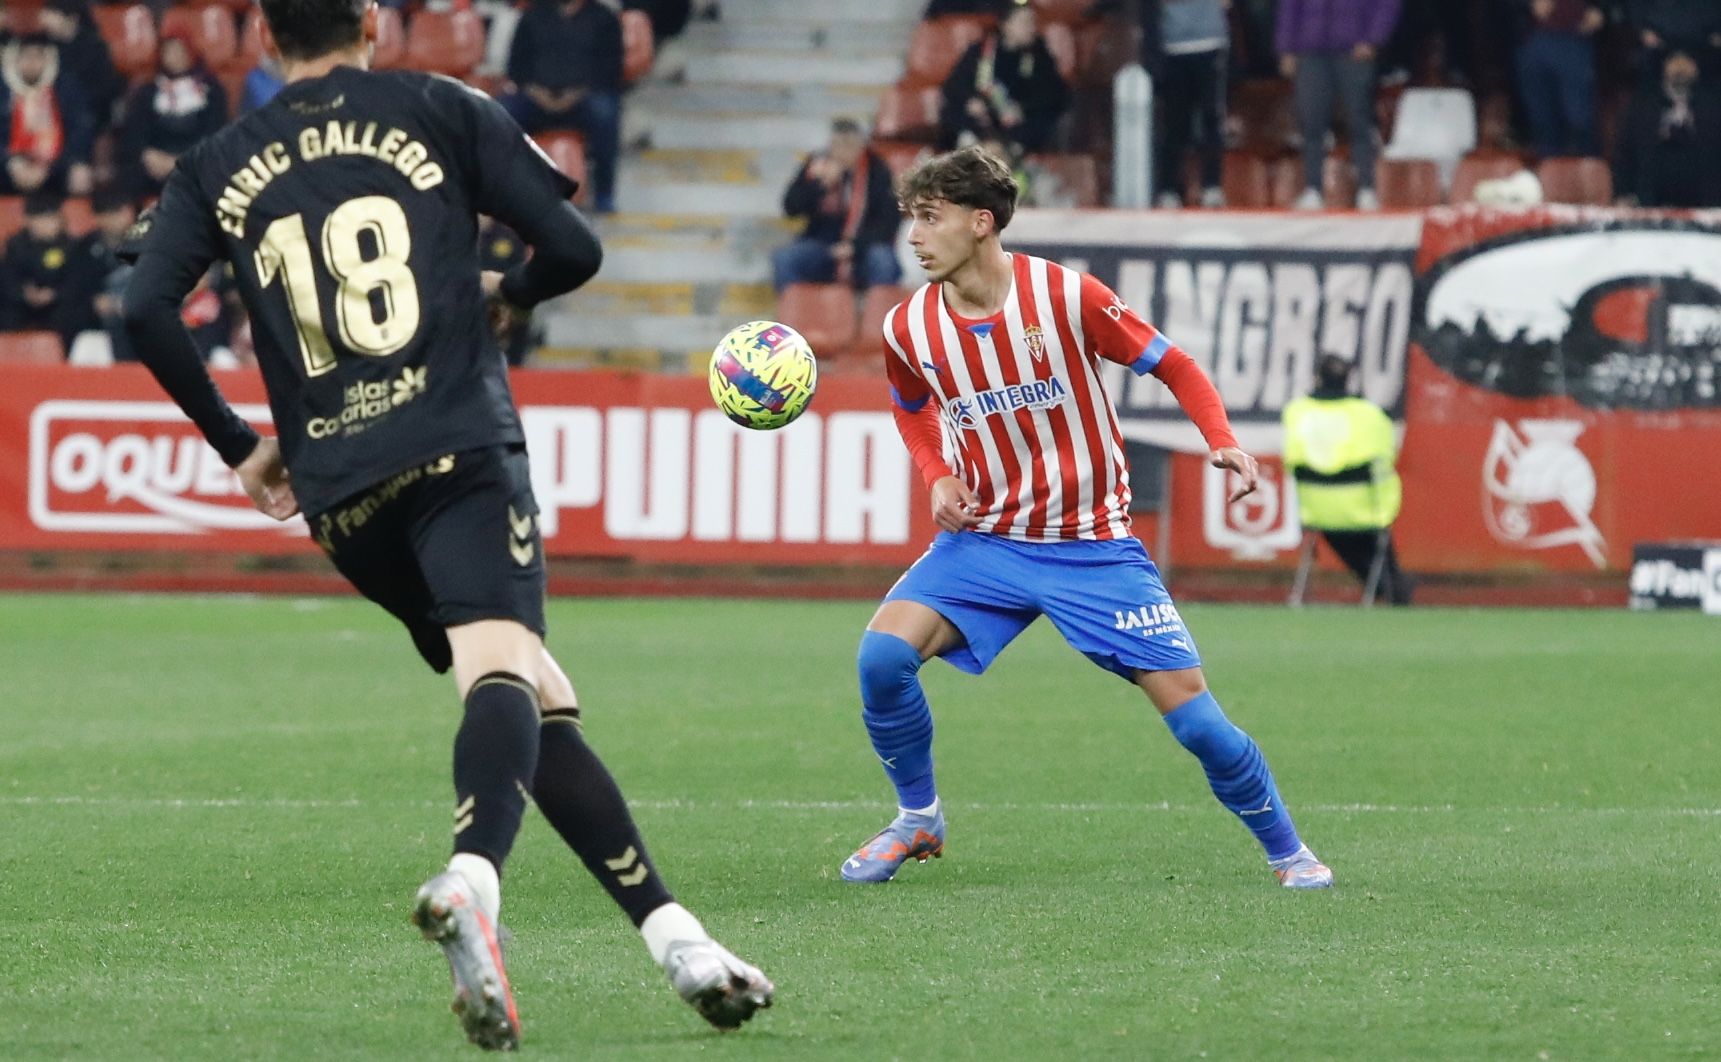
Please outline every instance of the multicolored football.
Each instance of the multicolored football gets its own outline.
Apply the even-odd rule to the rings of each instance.
[[[794,421],[808,406],[817,388],[818,368],[816,358],[807,341],[796,330],[775,321],[753,321],[731,330],[717,345],[710,361],[709,388],[717,406],[730,420],[749,429],[768,430],[780,428]]]

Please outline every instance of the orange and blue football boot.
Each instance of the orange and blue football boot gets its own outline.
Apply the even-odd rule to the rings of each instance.
[[[902,811],[884,830],[877,834],[845,861],[840,870],[843,880],[856,883],[883,883],[891,880],[903,864],[911,858],[923,863],[942,854],[946,828],[941,808],[929,816]]]

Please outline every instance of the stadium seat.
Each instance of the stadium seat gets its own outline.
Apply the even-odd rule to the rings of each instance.
[[[1329,209],[1353,209],[1359,183],[1348,151],[1335,151],[1329,153],[1323,164],[1323,195]]]
[[[252,8],[242,21],[239,33],[236,53],[231,64],[232,68],[247,72],[258,64],[263,54],[261,31],[262,27],[262,18],[260,9]]]
[[[1089,12],[1095,5],[1095,0],[1033,0],[1033,5],[1043,25],[1052,24],[1074,25],[1087,21]]]
[[[15,365],[59,365],[65,362],[65,354],[61,340],[57,333],[49,331],[19,331],[0,333],[0,364]]]
[[[1222,188],[1227,207],[1234,209],[1267,209],[1273,205],[1269,164],[1265,159],[1256,154],[1244,151],[1229,151],[1224,156],[1222,174]]]
[[[157,36],[155,24],[149,8],[141,4],[102,4],[90,7],[92,18],[109,49],[117,71],[128,79],[153,72],[156,62]]]
[[[928,148],[926,144],[917,142],[886,140],[874,140],[868,146],[887,162],[894,177],[900,177],[909,167],[913,165]]]
[[[182,5],[167,9],[162,15],[160,29],[161,35],[184,34],[189,37],[199,58],[212,70],[219,69],[232,63],[239,50],[237,33],[232,12],[221,6],[194,7]]]
[[[1546,202],[1602,206],[1611,204],[1613,200],[1613,188],[1610,168],[1604,159],[1573,157],[1544,159],[1537,170],[1542,185]]]
[[[0,196],[0,247],[21,229],[23,217],[22,196]]]
[[[649,72],[655,57],[655,40],[649,16],[644,10],[628,9],[621,12],[620,19],[624,52],[623,77],[627,84],[635,83]]]
[[[474,70],[482,59],[485,39],[482,21],[470,10],[442,11],[425,10],[415,15],[407,27],[406,42],[406,65],[414,69],[462,78]]]
[[[858,332],[848,354],[848,361],[856,364],[857,368],[876,368],[876,359],[882,356],[885,350],[885,341],[882,334],[883,324],[888,313],[894,306],[910,297],[912,289],[896,285],[876,285],[867,289],[862,300]]]
[[[904,82],[915,85],[941,85],[969,45],[984,36],[994,23],[992,19],[979,16],[946,16],[918,23],[914,30],[907,55]]]
[[[1099,179],[1097,166],[1093,156],[1084,154],[1038,154],[1030,156],[1028,161],[1043,170],[1056,185],[1055,198],[1068,199],[1074,207],[1100,207]]]
[[[847,284],[816,284],[799,283],[786,286],[778,296],[776,319],[794,328],[804,336],[822,363],[826,359],[839,359],[846,356],[855,338],[857,323],[854,290]]]
[[[230,119],[238,117],[240,113],[248,70],[229,65],[214,72],[215,79],[222,85],[227,95],[227,108]]]
[[[931,141],[937,136],[941,101],[939,89],[936,85],[913,85],[900,82],[886,90],[881,99],[874,125],[874,134],[882,139],[897,140]]]
[[[42,5],[40,0],[27,0],[21,3],[14,1],[7,3],[3,9],[6,17],[6,32],[11,35],[22,36],[36,33],[40,30],[39,15]]]
[[[1433,159],[1439,166],[1445,183],[1450,183],[1459,160],[1477,146],[1477,116],[1474,98],[1468,90],[1452,88],[1416,88],[1406,90],[1399,98],[1393,125],[1392,139],[1384,146],[1382,157],[1392,159],[1418,158]]]
[[[587,198],[587,166],[582,137],[576,132],[561,130],[551,130],[538,133],[534,139],[554,163],[567,175],[580,183],[581,188],[574,198],[576,202],[585,202]]]
[[[378,18],[378,33],[371,66],[375,69],[391,69],[403,67],[406,57],[406,33],[399,10],[380,6],[377,10]]]
[[[1073,83],[1079,68],[1079,58],[1077,41],[1074,31],[1067,25],[1060,23],[1051,23],[1043,27],[1041,32],[1048,49],[1055,60],[1060,74],[1067,83]]]
[[[1274,208],[1290,208],[1304,189],[1303,165],[1300,157],[1286,155],[1269,162],[1270,202]]]
[[[1473,153],[1466,156],[1457,164],[1448,198],[1449,202],[1455,205],[1472,202],[1475,188],[1479,182],[1509,177],[1524,169],[1523,161],[1517,155],[1493,153]]]
[[[1383,209],[1420,209],[1440,205],[1444,200],[1438,164],[1428,159],[1380,159],[1376,168],[1376,187]]]

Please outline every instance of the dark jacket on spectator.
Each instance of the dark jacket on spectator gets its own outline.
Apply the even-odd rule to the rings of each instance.
[[[1661,37],[1665,46],[1677,49],[1692,50],[1710,47],[1710,37],[1721,32],[1721,5],[1712,0],[1628,0],[1627,9],[1632,26],[1638,31],[1651,30]]]
[[[565,16],[557,0],[540,0],[522,15],[513,37],[507,69],[508,78],[521,88],[535,85],[554,90],[581,88],[603,92],[620,92],[622,85],[623,49],[619,17],[598,0],[588,0],[571,16]]]
[[[940,123],[946,146],[953,146],[957,133],[970,123],[965,109],[971,97],[990,95],[981,82],[988,80],[1022,110],[1022,123],[1003,135],[1028,152],[1045,148],[1067,103],[1068,88],[1042,36],[1023,49],[1005,49],[995,32],[969,46],[944,83]]]
[[[1664,86],[1658,83],[1652,88],[1637,91],[1617,133],[1614,170],[1615,195],[1634,198],[1645,207],[1721,207],[1721,156],[1714,148],[1721,136],[1721,92],[1697,87],[1691,94],[1688,108],[1679,109]]]
[[[229,118],[226,92],[220,83],[200,62],[184,75],[172,78],[164,72],[135,91],[127,107],[125,145],[128,158],[137,158],[147,146],[178,156],[224,126]]]
[[[1357,44],[1366,43],[1378,48],[1387,41],[1396,25],[1401,9],[1401,0],[1279,0],[1276,37],[1276,48],[1281,55],[1332,52],[1350,52]]]
[[[56,0],[48,5],[77,20],[77,28],[71,40],[56,43],[65,80],[74,81],[85,98],[97,129],[105,127],[113,120],[115,105],[124,95],[127,84],[114,65],[110,50],[94,21],[87,0]]]
[[[64,162],[89,162],[97,130],[96,121],[78,79],[72,76],[57,61],[50,64],[44,80],[50,80],[61,131],[61,148],[58,158]],[[0,162],[9,154],[10,131],[12,127],[14,98],[9,77],[0,77]]]
[[[62,339],[69,342],[68,325],[77,315],[78,264],[76,260],[77,241],[63,230],[57,239],[39,242],[27,231],[19,231],[6,244],[0,270],[0,330],[51,329],[62,333]],[[24,300],[23,288],[26,284],[54,289],[58,294],[56,301],[44,307],[31,307]]]
[[[803,237],[834,245],[844,239],[856,175],[865,167],[865,200],[854,236],[856,244],[862,246],[875,243],[893,244],[900,218],[891,169],[882,157],[869,149],[864,152],[863,161],[832,190],[827,190],[822,182],[809,175],[805,164],[786,190],[783,201],[784,215],[807,219]]]

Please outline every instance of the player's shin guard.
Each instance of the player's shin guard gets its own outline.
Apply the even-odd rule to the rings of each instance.
[[[863,708],[862,716],[875,750],[898,794],[899,805],[910,810],[932,806],[936,798],[932,753],[933,721],[918,675],[922,662],[919,652],[902,638],[869,630],[863,634],[858,655],[858,666]]]
[[[583,740],[577,710],[560,709],[547,712],[542,725],[537,770],[531,793],[541,812],[638,928],[650,913],[673,901],[650,859],[620,789],[596,753]]]
[[[520,827],[539,751],[539,699],[534,687],[519,676],[505,672],[491,672],[477,679],[466,696],[464,718],[454,741],[453,771],[456,794],[455,852],[482,855],[499,870],[510,851]]]
[[[1270,861],[1295,854],[1301,844],[1290,816],[1281,799],[1266,759],[1252,739],[1226,717],[1211,692],[1204,692],[1163,717],[1176,739],[1199,759],[1206,772],[1212,791],[1222,804],[1238,816],[1262,845]]]

